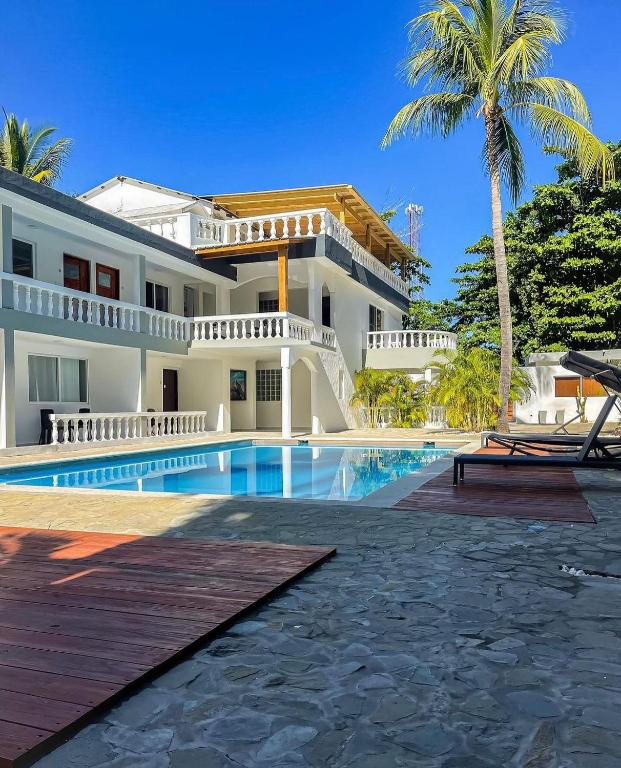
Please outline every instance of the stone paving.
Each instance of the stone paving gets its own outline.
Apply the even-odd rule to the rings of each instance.
[[[398,511],[357,506],[243,500],[156,503],[150,498],[124,504],[96,495],[63,510],[50,495],[0,493],[0,521],[16,525],[44,524],[72,526],[81,513],[83,528],[237,538],[338,545],[338,556],[91,725],[37,764],[37,768],[250,768],[318,766],[341,768],[500,768],[621,768],[621,580],[562,573],[560,565],[621,573],[621,474],[583,472],[580,478],[599,524],[593,525],[549,524]]]

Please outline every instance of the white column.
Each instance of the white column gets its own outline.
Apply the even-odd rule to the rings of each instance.
[[[222,360],[221,365],[221,393],[220,402],[218,408],[217,431],[221,433],[229,433],[231,429],[230,402],[230,365],[228,360]]]
[[[147,410],[147,354],[146,349],[141,348],[139,351],[139,363],[140,367],[136,408],[137,412],[142,412]]]
[[[227,286],[216,285],[216,314],[221,315],[226,315],[230,314],[230,290]]]
[[[2,264],[2,270],[6,273],[13,274],[12,235],[12,208],[4,204],[0,206],[0,260]],[[3,279],[1,288],[2,290],[2,301],[1,306],[5,308],[13,308],[13,283]]]
[[[2,353],[0,359],[1,370],[0,379],[0,448],[7,448],[16,446],[15,403],[15,337],[13,329],[5,329],[2,335]]]
[[[322,324],[322,283],[318,274],[316,265],[309,259],[308,270],[308,303],[309,319],[319,328]]]
[[[318,391],[319,385],[319,374],[316,370],[310,369],[310,398],[311,420],[311,431],[313,435],[317,435],[323,432],[321,421],[319,415],[319,395]]]
[[[291,438],[291,417],[292,413],[291,402],[291,351],[289,347],[283,347],[281,350],[281,398],[282,420],[282,437],[286,439]]]

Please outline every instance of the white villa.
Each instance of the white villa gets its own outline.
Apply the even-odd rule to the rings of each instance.
[[[350,405],[353,373],[365,364],[381,368],[405,368],[419,377],[436,349],[455,348],[454,335],[432,331],[402,331],[402,316],[408,305],[408,286],[390,267],[409,259],[409,250],[351,185],[202,197],[123,177],[116,177],[76,199],[0,168],[0,244],[2,260],[0,447],[48,442],[115,441],[159,435],[242,430],[277,430],[289,438],[295,429],[315,434],[357,426]]]

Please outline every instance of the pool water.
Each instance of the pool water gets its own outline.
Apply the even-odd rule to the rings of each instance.
[[[142,492],[157,492],[345,500],[361,499],[404,475],[418,471],[433,461],[450,453],[450,449],[361,446],[253,445],[251,441],[126,455],[60,462],[41,466],[28,466],[0,472],[0,483],[45,487],[106,489]]]

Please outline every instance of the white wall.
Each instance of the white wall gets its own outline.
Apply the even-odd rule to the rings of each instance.
[[[254,361],[245,361],[231,362],[230,368],[237,370],[246,370],[247,394],[247,401],[231,401],[230,405],[231,415],[231,426],[233,430],[246,430],[251,431],[256,429],[256,375],[255,373],[256,365]]]
[[[555,397],[555,377],[570,377],[574,375],[571,371],[559,365],[524,366],[523,370],[528,373],[534,386],[534,393],[526,404],[515,404],[514,409],[516,421],[520,423],[537,424],[539,411],[546,411],[546,423],[551,424],[556,423],[557,411],[565,411],[561,421],[567,421],[577,415],[576,399],[572,397]],[[591,422],[596,419],[605,401],[605,397],[587,397],[586,412],[587,420]],[[621,421],[621,414],[614,408],[609,417],[609,421]]]
[[[218,413],[223,394],[222,379],[223,362],[219,360],[169,356],[147,353],[147,401],[145,407],[161,411],[163,407],[163,369],[178,370],[178,387],[179,411],[205,411],[207,415],[208,429],[213,430],[217,428]]]
[[[120,282],[119,293],[120,300],[132,303],[139,303],[139,293],[137,257],[128,254],[124,255],[93,243],[75,239],[58,230],[29,228],[20,217],[14,216],[13,237],[34,244],[35,260],[34,279],[62,286],[64,281],[63,260],[64,253],[90,261],[90,286],[92,294],[96,292],[95,269],[97,263],[118,269]]]
[[[140,381],[140,351],[136,349],[83,343],[17,332],[15,338],[15,362],[16,392],[15,396],[16,436],[18,445],[36,443],[39,437],[40,425],[40,408],[53,408],[56,413],[76,412],[83,407],[88,407],[94,412],[133,411],[137,410]],[[57,402],[29,403],[28,368],[28,354],[56,356],[88,360],[88,403]]]
[[[209,300],[204,296],[215,296],[215,285],[205,282],[199,283],[180,273],[169,269],[159,268],[147,263],[146,268],[146,280],[166,286],[169,290],[169,312],[176,315],[183,316],[184,312],[184,285],[192,286],[198,290],[198,316],[202,315],[205,304],[209,305]]]
[[[179,194],[164,188],[159,189],[129,181],[124,181],[105,189],[100,190],[90,196],[86,202],[96,208],[112,213],[117,213],[152,207],[157,207],[188,203],[192,202],[191,195]],[[205,200],[208,211],[212,209]]]

